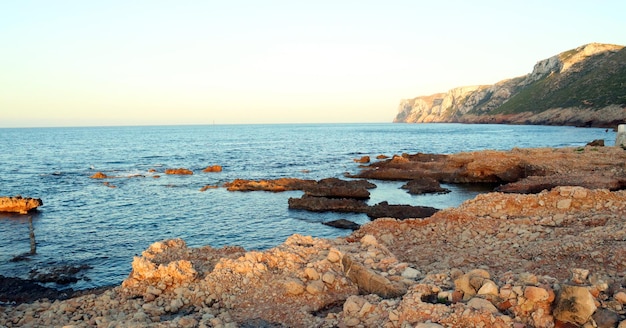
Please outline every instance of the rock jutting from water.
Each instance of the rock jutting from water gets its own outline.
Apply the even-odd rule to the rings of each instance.
[[[239,247],[188,247],[181,238],[156,242],[133,260],[131,273],[121,285],[100,294],[91,294],[55,302],[42,299],[29,304],[0,305],[0,327],[43,326],[246,327],[252,326],[281,327],[618,327],[625,327],[626,285],[626,192],[564,185],[535,194],[509,194],[496,192],[480,195],[456,208],[442,210],[425,219],[379,219],[366,224],[345,238],[325,239],[294,234],[276,247],[263,251],[246,251]]]
[[[428,178],[447,183],[472,183],[501,184],[496,190],[504,192],[534,193],[565,185],[616,190],[626,188],[626,151],[618,147],[587,147],[545,148],[515,148],[509,151],[495,151],[491,150],[468,152],[447,155],[435,154],[404,154],[394,156],[390,159],[370,164],[362,169],[360,173],[350,176],[356,178],[387,180],[408,180]]]
[[[8,196],[4,196],[0,197],[0,212],[13,212],[21,214],[27,214],[29,211],[34,210],[43,205],[42,199],[37,198],[23,197],[19,195],[12,197]]]

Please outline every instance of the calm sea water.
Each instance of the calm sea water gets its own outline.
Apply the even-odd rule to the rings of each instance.
[[[280,193],[256,192],[229,192],[222,188],[199,191],[206,184],[219,185],[237,178],[252,179],[270,179],[284,177],[315,179],[342,177],[345,172],[356,173],[359,169],[353,159],[366,155],[413,153],[449,153],[486,149],[508,150],[514,147],[552,147],[579,146],[595,139],[605,139],[607,146],[614,143],[616,133],[602,129],[537,126],[438,124],[385,124],[230,125],[0,129],[0,195],[42,198],[44,204],[32,217],[38,252],[28,261],[10,262],[13,257],[30,251],[28,215],[0,214],[0,275],[27,278],[31,269],[44,270],[66,265],[88,265],[93,267],[83,272],[80,281],[67,287],[78,289],[118,284],[130,273],[132,259],[154,242],[170,238],[182,238],[191,246],[239,245],[249,249],[266,249],[279,244],[293,233],[323,237],[338,237],[350,232],[325,226],[322,222],[344,218],[360,223],[369,222],[364,214],[313,213],[287,209],[287,198],[302,196],[300,191]],[[446,185],[454,192],[445,195],[413,196],[399,189],[402,183],[374,181],[379,187],[371,191],[370,205],[386,200],[393,204],[427,205],[442,208],[454,206],[484,190],[463,186]],[[192,176],[170,176],[163,174],[164,169],[184,167],[195,171]],[[102,180],[89,179],[97,170],[118,178],[106,180],[117,188],[106,187]],[[221,173],[202,173],[205,167],[218,164],[224,168]]]

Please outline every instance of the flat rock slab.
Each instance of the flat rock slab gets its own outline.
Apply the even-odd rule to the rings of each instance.
[[[425,178],[431,178],[440,182],[457,183],[492,183],[504,185],[499,191],[526,193],[534,193],[550,189],[555,186],[570,185],[613,190],[626,189],[626,151],[619,147],[599,147],[587,146],[585,147],[548,148],[515,148],[509,151],[498,151],[488,150],[447,155],[425,154],[420,153],[412,155],[407,154],[397,155],[388,160],[377,162],[363,168],[361,172],[349,177],[385,180],[411,180]],[[505,186],[511,183],[518,183],[510,186]]]

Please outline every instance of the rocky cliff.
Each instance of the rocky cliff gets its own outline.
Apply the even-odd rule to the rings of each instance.
[[[491,85],[466,86],[452,89],[445,93],[441,93],[402,100],[394,122],[418,123],[437,122],[534,124],[612,127],[619,123],[626,121],[626,48],[616,45],[591,43],[559,54],[538,62],[531,73],[523,76],[501,81]]]

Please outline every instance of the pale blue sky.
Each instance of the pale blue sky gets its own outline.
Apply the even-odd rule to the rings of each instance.
[[[457,86],[494,83],[500,80],[529,73],[537,61],[587,43],[596,42],[626,45],[626,2],[622,1],[325,1],[132,1],[48,1],[0,1],[0,127],[178,124],[285,123],[316,122],[390,122],[395,116],[400,99],[446,91]]]

